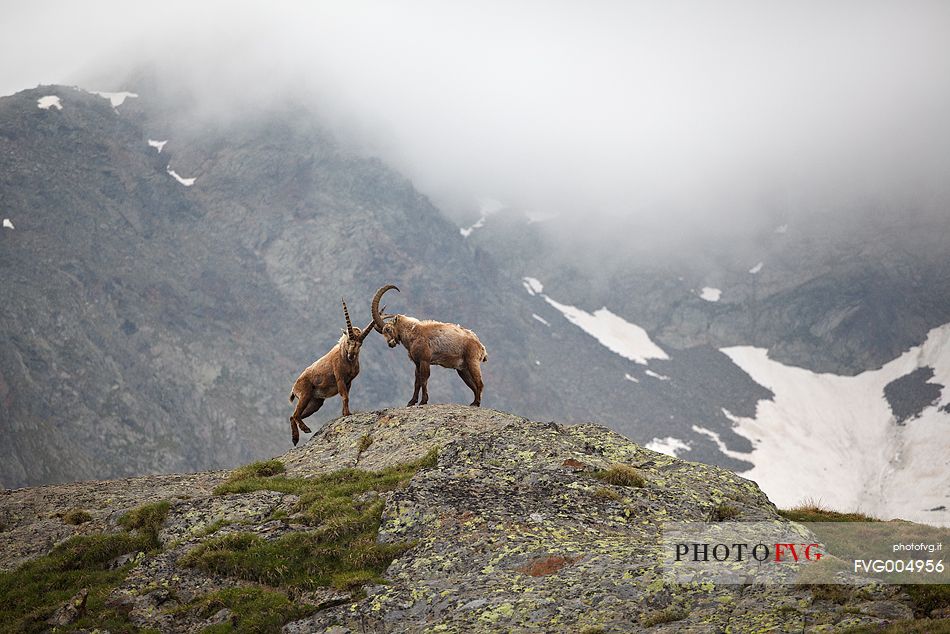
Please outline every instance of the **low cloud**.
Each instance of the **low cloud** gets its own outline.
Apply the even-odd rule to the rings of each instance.
[[[151,64],[162,79],[192,93],[197,112],[236,117],[291,99],[307,103],[343,137],[392,163],[450,212],[469,210],[484,196],[530,212],[558,213],[609,226],[611,220],[735,224],[767,208],[803,206],[834,209],[880,200],[897,209],[905,205],[945,205],[950,158],[950,5],[945,2],[680,2],[276,3],[258,4],[165,2],[158,6],[108,1],[76,4],[23,2],[4,9],[0,54],[9,61],[0,77],[0,93],[8,94],[41,82],[79,83],[90,89],[136,89],[119,81],[133,68]]]

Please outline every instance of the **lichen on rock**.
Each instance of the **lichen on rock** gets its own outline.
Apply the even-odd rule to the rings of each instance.
[[[460,632],[767,631],[838,630],[857,625],[880,625],[912,615],[901,589],[881,586],[829,597],[800,586],[673,584],[660,569],[660,533],[666,521],[787,521],[755,484],[719,467],[685,461],[650,451],[602,426],[543,423],[500,412],[451,404],[359,413],[331,421],[303,445],[271,461],[236,471],[14,490],[0,496],[0,516],[11,527],[2,533],[0,561],[8,570],[45,552],[69,534],[116,531],[131,507],[167,500],[167,515],[156,528],[159,549],[127,556],[119,565],[125,572],[105,603],[134,626],[187,633],[211,626],[294,632]],[[358,520],[362,552],[386,553],[381,574],[358,569],[317,577],[298,571],[267,572],[267,563],[243,555],[228,561],[228,549],[257,548],[260,554],[297,543],[325,544],[326,531],[344,530]],[[81,504],[92,520],[72,527],[49,517]],[[18,541],[46,534],[45,546],[25,550]],[[342,497],[321,499],[324,487],[336,487]]]

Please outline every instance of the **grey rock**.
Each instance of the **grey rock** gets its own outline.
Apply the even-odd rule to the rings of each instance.
[[[82,618],[86,611],[86,604],[88,597],[88,589],[83,589],[71,598],[58,609],[46,622],[55,627],[64,627],[69,625]]]
[[[877,584],[859,585],[843,604],[815,599],[807,586],[685,586],[666,581],[657,559],[659,530],[670,518],[702,520],[724,499],[740,504],[743,519],[783,523],[774,506],[755,484],[724,469],[653,453],[599,424],[552,425],[485,408],[434,405],[357,414],[332,421],[309,442],[279,457],[291,477],[306,477],[352,466],[358,439],[368,432],[375,438],[360,460],[368,468],[379,469],[423,456],[434,446],[440,447],[437,466],[419,471],[405,487],[386,494],[378,538],[382,542],[410,541],[415,546],[393,561],[385,573],[386,582],[357,590],[271,588],[297,605],[315,609],[311,616],[286,624],[284,632],[422,632],[436,627],[445,632],[575,632],[600,627],[608,631],[642,631],[647,614],[659,622],[667,609],[682,607],[675,621],[653,625],[650,632],[840,631],[852,626],[889,624],[912,616],[908,597],[898,588]],[[276,510],[286,512],[292,496],[266,491],[215,496],[212,491],[227,473],[204,473],[19,489],[0,496],[0,513],[22,518],[0,550],[0,559],[9,567],[48,551],[53,542],[31,551],[15,540],[61,527],[34,511],[44,503],[51,511],[79,499],[97,514],[98,530],[119,530],[109,519],[140,503],[171,499],[170,511],[161,529],[163,550],[134,556],[128,575],[107,599],[108,605],[137,625],[181,634],[238,618],[226,609],[209,616],[192,607],[211,593],[250,582],[182,566],[181,557],[206,540],[235,531],[252,531],[269,540],[313,528],[269,519]],[[591,474],[616,462],[638,466],[647,483],[641,488],[614,487],[621,500],[602,499],[593,492],[606,485]],[[56,616],[63,622],[79,618],[69,602]],[[223,517],[232,520],[213,533],[203,529]],[[584,463],[589,469],[564,469],[567,459]]]

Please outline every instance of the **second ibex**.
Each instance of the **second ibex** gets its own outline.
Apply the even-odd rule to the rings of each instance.
[[[456,370],[461,378],[474,394],[473,406],[479,406],[483,388],[480,364],[487,361],[487,352],[475,333],[458,325],[429,320],[420,320],[400,314],[390,315],[380,315],[379,304],[384,293],[391,289],[399,290],[395,285],[386,285],[377,291],[372,303],[372,311],[375,327],[385,338],[390,348],[400,343],[407,349],[409,357],[415,365],[415,383],[413,395],[407,405],[424,404],[428,402],[427,382],[432,364]]]

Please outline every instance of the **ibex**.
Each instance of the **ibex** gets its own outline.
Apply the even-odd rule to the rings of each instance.
[[[370,322],[363,330],[352,326],[345,301],[343,301],[343,308],[346,324],[346,328],[336,345],[327,353],[303,371],[295,381],[290,397],[291,404],[296,397],[298,401],[290,420],[293,444],[298,445],[300,429],[309,434],[311,431],[303,420],[319,410],[326,399],[339,394],[342,399],[342,416],[350,415],[349,404],[349,390],[352,382],[360,370],[358,357],[362,343],[373,329],[374,322]]]
[[[372,302],[372,311],[375,328],[385,337],[390,349],[400,343],[407,349],[409,357],[416,366],[414,392],[407,406],[413,406],[418,402],[423,405],[428,402],[427,382],[430,374],[430,365],[433,364],[456,370],[461,378],[474,394],[473,406],[479,406],[483,387],[480,364],[487,361],[487,352],[475,333],[458,325],[429,320],[422,321],[401,314],[380,315],[379,303],[384,293],[391,289],[399,290],[395,285],[386,285],[377,291]],[[419,402],[420,389],[422,396]]]

